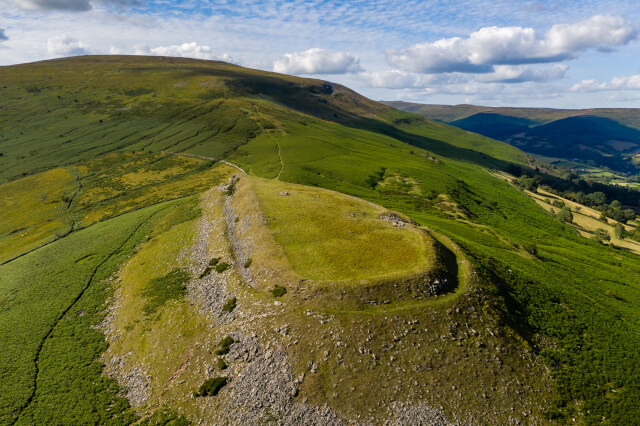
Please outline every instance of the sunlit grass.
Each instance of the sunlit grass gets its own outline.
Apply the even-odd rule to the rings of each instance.
[[[334,281],[368,279],[390,275],[430,270],[434,261],[432,240],[411,227],[399,228],[387,221],[381,219],[380,215],[389,213],[383,208],[331,191],[274,181],[254,179],[252,181],[268,224],[278,242],[283,246],[289,260],[297,273],[306,278],[321,281]]]
[[[74,175],[69,169],[54,169],[47,172],[31,176],[0,186],[0,243],[0,263],[36,247],[55,238],[57,234],[64,234],[70,230],[71,222],[68,208],[73,196],[78,189]]]

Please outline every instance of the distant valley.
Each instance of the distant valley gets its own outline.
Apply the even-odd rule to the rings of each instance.
[[[402,110],[419,114],[432,119],[448,123],[457,127],[509,143],[528,153],[534,154],[544,161],[564,168],[577,168],[586,167],[595,169],[605,167],[612,171],[633,175],[637,174],[640,169],[640,109],[606,109],[560,110],[553,109],[484,107],[471,105],[457,105],[453,106],[418,104],[403,102],[383,102],[389,105]]]

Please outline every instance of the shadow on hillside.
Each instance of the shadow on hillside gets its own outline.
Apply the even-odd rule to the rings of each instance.
[[[439,295],[443,295],[455,292],[460,285],[459,278],[459,272],[458,259],[455,253],[436,238],[430,233],[429,234],[436,244],[436,254],[441,267],[437,273],[441,274],[442,277],[447,279],[447,284],[445,288],[443,288]]]
[[[513,163],[495,158],[487,154],[470,149],[462,148],[452,145],[444,141],[414,134],[402,130],[397,127],[382,121],[360,117],[352,122],[341,122],[340,124],[351,127],[383,134],[406,143],[431,152],[436,155],[455,160],[467,162],[498,170],[507,171],[509,166],[514,164]]]

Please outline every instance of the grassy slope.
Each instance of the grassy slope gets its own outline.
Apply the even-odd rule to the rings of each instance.
[[[401,134],[390,122],[391,109],[362,97],[339,85],[253,70],[219,62],[150,57],[80,57],[0,68],[0,111],[0,179],[6,180],[56,166],[81,163],[115,150],[133,150],[185,152],[216,158],[224,157],[259,134],[272,129],[279,119],[305,121],[302,117],[290,117],[291,110],[299,111],[313,117],[335,121],[357,128],[375,128],[379,131]],[[464,133],[449,127],[443,134],[450,144],[468,147],[470,139],[461,137]],[[517,161],[517,152],[504,144],[503,160]],[[434,139],[413,137],[417,140],[435,143]]]
[[[67,169],[54,169],[0,186],[0,205],[4,206],[0,212],[0,262],[26,251],[34,248],[57,235],[64,235],[69,229],[69,219],[67,214],[73,192],[77,191],[77,184],[71,171]]]
[[[485,280],[480,291],[498,301],[500,327],[511,324],[552,367],[556,383],[556,403],[564,415],[599,421],[603,415],[619,423],[630,421],[638,410],[637,346],[639,289],[640,263],[637,257],[584,240],[541,210],[530,198],[485,172],[482,167],[502,168],[506,161],[522,162],[522,154],[507,145],[383,108],[338,86],[316,81],[288,78],[226,65],[195,61],[140,58],[117,58],[112,63],[100,58],[81,58],[2,69],[5,85],[0,146],[0,163],[6,179],[34,170],[88,160],[116,148],[187,151],[209,156],[227,155],[257,175],[313,186],[320,186],[355,195],[402,212],[454,239],[473,260]],[[367,182],[382,166],[387,169],[383,178],[417,183],[410,185],[371,185]],[[439,194],[443,194],[466,219],[454,220]],[[464,307],[483,310],[481,302],[470,297]],[[543,344],[534,337],[536,332],[553,339],[554,345]],[[538,257],[528,255],[522,246],[537,244]],[[55,67],[69,67],[68,72],[52,74]],[[605,291],[611,289],[620,299],[607,298]],[[39,118],[26,123],[26,116]],[[443,368],[451,360],[441,359]],[[481,406],[478,398],[470,405]]]
[[[230,166],[206,160],[167,154],[150,154],[126,152],[106,155],[80,165],[38,173],[0,186],[0,198],[7,207],[0,213],[3,219],[0,237],[0,263],[6,261],[90,225],[145,206],[198,193],[232,173]]]
[[[236,170],[226,165],[182,156],[122,153],[107,156],[67,169],[57,169],[37,174],[0,186],[3,196],[11,202],[2,213],[8,217],[6,229],[35,229],[35,239],[14,231],[0,240],[3,245],[2,260],[21,254],[26,254],[2,266],[0,300],[3,307],[2,334],[12,338],[3,348],[1,361],[5,388],[0,416],[7,421],[22,410],[20,422],[48,422],[60,415],[58,407],[74,406],[75,410],[65,411],[65,421],[103,422],[119,418],[118,422],[133,418],[127,402],[121,398],[115,382],[100,378],[101,365],[96,358],[106,347],[101,334],[89,328],[101,320],[104,300],[109,291],[103,282],[132,251],[145,235],[152,235],[152,229],[140,221],[169,208],[159,226],[166,226],[166,222],[183,220],[173,212],[175,205],[161,202],[194,194],[219,183]],[[64,222],[62,230],[45,228],[41,233],[38,225]],[[65,309],[74,312],[64,317],[73,319],[72,324],[58,319]],[[33,380],[38,380],[38,393],[33,394]],[[51,333],[44,344],[40,344],[46,333]],[[37,378],[33,378],[37,364]]]
[[[133,250],[159,215],[165,214],[170,205],[158,205],[105,222],[74,234],[0,267],[0,298],[3,307],[0,334],[4,335],[0,361],[3,374],[0,414],[3,423],[11,423],[17,419],[19,423],[26,424],[76,421],[98,423],[133,418],[127,402],[120,397],[115,382],[100,375],[102,367],[96,358],[106,347],[103,336],[91,327],[101,320],[104,299],[109,290],[105,281]]]

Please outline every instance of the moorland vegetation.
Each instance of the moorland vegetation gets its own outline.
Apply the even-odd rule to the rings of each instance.
[[[524,191],[497,175],[520,167],[522,188],[554,191],[612,218],[638,208],[638,192],[545,175],[529,167],[526,155],[513,146],[368,100],[340,85],[252,70],[224,63],[181,59],[113,56],[73,58],[0,68],[0,173],[3,207],[0,240],[0,331],[7,344],[0,347],[0,422],[11,424],[49,423],[59,418],[70,423],[129,423],[140,419],[197,418],[201,404],[215,404],[235,385],[188,370],[185,384],[172,384],[170,371],[178,371],[183,359],[169,359],[152,342],[169,341],[175,353],[213,364],[242,344],[228,327],[214,328],[188,301],[189,287],[213,257],[218,258],[202,281],[258,271],[265,260],[256,254],[240,261],[223,240],[252,211],[239,211],[226,219],[227,231],[217,232],[217,253],[209,253],[198,271],[186,264],[184,247],[195,243],[198,219],[212,212],[205,195],[242,169],[250,176],[267,228],[294,272],[319,281],[356,283],[373,264],[379,277],[418,258],[445,263],[465,283],[457,291],[430,299],[405,297],[373,304],[348,295],[345,287],[325,285],[314,299],[299,288],[276,287],[275,282],[224,296],[218,314],[236,318],[242,310],[274,305],[298,343],[291,346],[295,374],[308,373],[296,396],[352,419],[365,414],[384,416],[382,408],[401,397],[442,407],[448,417],[480,421],[534,418],[566,422],[632,424],[640,411],[639,335],[640,259],[636,253],[580,236],[566,214],[561,222]],[[101,355],[134,351],[131,362],[153,359],[152,405],[135,407],[123,396],[120,383],[105,374]],[[323,261],[314,265],[299,238],[335,236],[350,242],[347,224],[365,228],[380,238],[362,264],[341,264],[332,255],[342,247],[329,237],[314,246]],[[431,232],[422,240],[409,233],[395,234],[372,219],[379,207]],[[331,339],[329,330],[355,348],[357,342],[367,342],[369,352],[345,352],[344,358],[323,360],[318,335]],[[125,337],[107,344],[100,324],[116,288],[123,299],[114,323]],[[243,179],[216,196],[241,202],[247,191]],[[441,257],[427,257],[426,243],[446,246]],[[318,221],[311,221],[314,203],[325,203]],[[347,364],[366,373],[352,376],[342,369]],[[205,397],[187,401],[200,384]],[[219,198],[215,208],[221,218],[227,202]],[[303,232],[295,227],[297,215],[308,225]],[[299,213],[291,204],[296,190],[300,201]],[[349,195],[358,209],[336,196]],[[627,231],[637,228],[629,213]],[[323,318],[312,324],[310,310]],[[415,249],[400,251],[401,240]],[[332,227],[341,213],[342,229]],[[227,313],[220,310],[234,296]],[[240,367],[229,360],[227,371]]]

